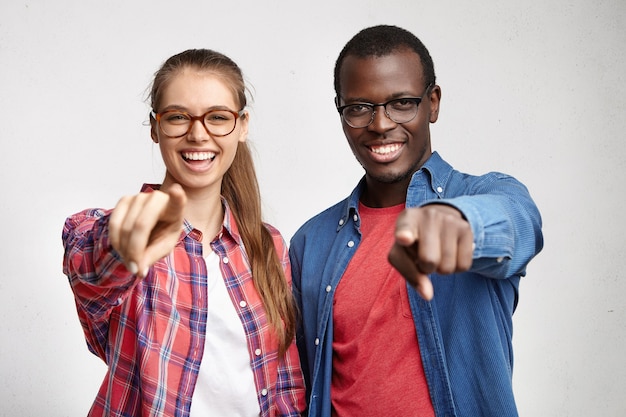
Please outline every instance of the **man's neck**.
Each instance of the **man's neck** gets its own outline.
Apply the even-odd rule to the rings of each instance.
[[[406,200],[406,195],[410,179],[410,178],[404,181],[393,183],[383,183],[367,178],[364,190],[360,197],[360,201],[366,206],[374,208],[381,208],[395,206],[404,203]]]

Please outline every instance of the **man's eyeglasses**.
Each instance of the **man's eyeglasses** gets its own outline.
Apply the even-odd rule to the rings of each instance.
[[[151,116],[154,117],[162,133],[171,138],[178,138],[187,135],[190,131],[192,126],[195,121],[201,121],[205,129],[210,136],[221,137],[226,136],[233,132],[236,126],[237,119],[245,113],[242,109],[238,112],[227,110],[223,110],[211,110],[200,116],[195,116],[183,111],[177,110],[168,110],[161,113],[151,112]]]
[[[384,103],[373,104],[369,103],[354,103],[342,106],[337,106],[337,109],[344,121],[350,126],[354,128],[364,128],[368,126],[373,122],[376,112],[375,107],[383,107],[386,116],[394,122],[399,124],[406,123],[412,120],[416,117],[418,111],[418,107],[423,97],[426,96],[432,84],[430,84],[426,89],[422,97],[405,97],[390,100]]]

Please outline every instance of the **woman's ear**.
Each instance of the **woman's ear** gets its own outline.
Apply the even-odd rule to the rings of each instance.
[[[157,133],[157,125],[156,121],[151,115],[150,120],[151,130],[151,137],[153,141],[153,142],[158,144],[159,141]]]
[[[244,111],[244,112],[241,117],[240,115],[238,122],[236,123],[239,123],[241,128],[240,131],[239,138],[239,142],[244,142],[247,140],[248,134],[249,120],[250,114],[248,111]]]

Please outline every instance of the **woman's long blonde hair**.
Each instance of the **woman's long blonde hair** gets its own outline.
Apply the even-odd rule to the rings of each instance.
[[[239,142],[236,154],[232,164],[223,178],[221,193],[228,203],[234,216],[248,256],[254,284],[263,302],[268,321],[275,330],[279,341],[279,355],[283,356],[295,336],[296,310],[291,291],[285,277],[282,265],[275,248],[272,237],[262,220],[260,193],[252,156],[247,142]],[[224,54],[208,49],[191,49],[168,58],[155,74],[150,94],[151,107],[158,113],[163,90],[169,80],[184,68],[195,68],[213,73],[221,77],[231,89],[241,109],[247,105],[246,88],[242,73],[238,65]]]

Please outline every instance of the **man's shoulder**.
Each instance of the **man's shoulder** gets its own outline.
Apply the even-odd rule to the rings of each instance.
[[[449,189],[451,185],[455,190],[458,186],[462,189],[482,189],[509,183],[517,186],[523,184],[513,176],[507,173],[496,171],[490,171],[480,174],[464,172],[456,169],[439,155],[436,151],[432,155],[425,168],[430,172],[433,177],[435,182],[443,187],[447,184]]]
[[[293,239],[302,238],[307,235],[321,233],[325,233],[329,230],[335,230],[339,226],[339,222],[347,211],[347,208],[349,197],[329,207],[315,215],[305,222],[295,233]]]

